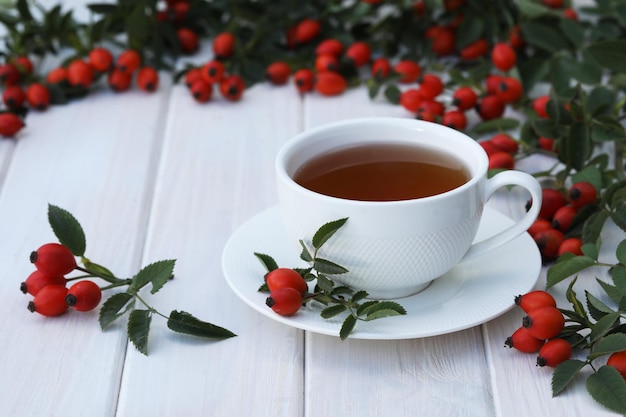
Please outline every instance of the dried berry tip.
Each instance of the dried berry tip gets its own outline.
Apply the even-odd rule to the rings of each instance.
[[[268,297],[266,300],[266,305],[271,308],[275,303],[272,297]]]
[[[65,301],[67,305],[71,307],[75,305],[77,300],[75,296],[73,294],[69,294],[65,297]]]
[[[24,282],[23,281],[20,285],[20,289],[25,295],[28,292],[26,283]]]
[[[528,316],[524,316],[522,320],[522,326],[527,328],[531,326],[532,325],[532,321],[530,317]]]
[[[31,263],[35,263],[37,259],[37,253],[36,251],[32,251],[29,258]]]
[[[35,305],[33,301],[30,301],[27,306],[27,309],[32,313],[33,313],[37,310],[36,309]]]
[[[513,343],[512,336],[511,338],[510,336],[506,338],[505,343],[504,343],[506,347],[513,348]]]

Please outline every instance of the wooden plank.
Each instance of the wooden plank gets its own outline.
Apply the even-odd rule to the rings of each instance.
[[[126,347],[125,329],[118,325],[103,334],[97,322],[98,310],[83,314],[71,312],[61,317],[49,318],[31,314],[25,308],[30,298],[18,292],[19,285],[34,268],[28,261],[29,253],[43,243],[56,240],[47,223],[47,204],[52,203],[71,211],[81,223],[87,236],[87,255],[122,276],[132,275],[138,270],[143,246],[149,193],[156,166],[154,162],[160,148],[163,113],[168,99],[169,83],[164,81],[159,92],[151,96],[139,91],[118,95],[106,90],[64,107],[54,107],[43,113],[31,112],[28,117],[28,127],[17,141],[0,195],[0,258],[4,279],[0,280],[0,303],[5,316],[0,331],[0,337],[9,353],[0,359],[3,375],[0,385],[0,400],[7,415],[110,416],[114,414]]]
[[[176,278],[153,298],[156,307],[165,311],[180,308],[208,321],[228,328],[240,336],[225,341],[207,342],[168,333],[164,321],[154,322],[149,358],[130,350],[124,372],[118,411],[119,417],[143,415],[177,416],[186,415],[272,415],[295,416],[302,414],[303,394],[303,333],[265,318],[244,304],[227,286],[221,270],[221,254],[227,239],[241,223],[276,202],[273,160],[279,146],[298,132],[302,126],[300,98],[292,87],[256,86],[246,92],[240,103],[228,103],[217,94],[213,101],[202,105],[194,102],[183,85],[173,88],[170,113],[165,130],[165,140],[149,227],[144,262],[165,258],[177,258]]]

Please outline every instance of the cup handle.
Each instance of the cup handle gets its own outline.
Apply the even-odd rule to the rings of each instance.
[[[487,201],[495,191],[502,187],[513,185],[517,185],[522,187],[529,191],[531,196],[531,205],[524,217],[509,227],[500,232],[495,235],[473,244],[468,250],[462,259],[464,261],[475,257],[485,253],[514,239],[527,231],[537,218],[541,207],[542,199],[542,188],[538,181],[531,175],[520,171],[510,170],[501,172],[487,180],[483,193],[483,201]]]

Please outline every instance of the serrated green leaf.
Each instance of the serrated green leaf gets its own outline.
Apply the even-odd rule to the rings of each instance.
[[[176,332],[204,338],[217,339],[222,339],[236,336],[236,334],[227,329],[198,319],[189,313],[182,311],[172,310],[167,322],[168,328]]]
[[[608,69],[618,72],[623,72],[623,69],[626,68],[626,40],[621,39],[619,40],[606,40],[589,45],[586,49],[593,58],[600,64]]]
[[[142,287],[151,282],[152,286],[151,293],[156,293],[172,276],[175,263],[175,260],[161,260],[148,265],[143,268],[131,279],[131,283],[129,287],[129,292],[138,292]]]
[[[591,328],[591,332],[589,336],[590,344],[598,340],[609,332],[620,318],[620,312],[614,312],[606,315],[597,321]]]
[[[84,232],[80,224],[72,214],[62,208],[49,204],[48,207],[48,221],[54,233],[59,240],[59,242],[65,246],[76,256],[83,256],[86,249],[86,241]]]
[[[302,250],[300,254],[300,259],[301,259],[306,262],[311,262],[313,261],[313,257],[307,247],[304,241],[303,240],[299,240],[299,242],[302,248]]]
[[[589,313],[594,320],[598,320],[606,315],[606,314],[615,312],[607,306],[601,301],[588,291],[585,291],[587,304],[587,309]]]
[[[128,311],[134,307],[135,301],[134,297],[128,293],[124,292],[111,295],[101,306],[99,316],[99,321],[101,329],[103,330]]]
[[[356,292],[355,292],[353,296],[351,297],[351,301],[356,303],[357,302],[361,301],[361,300],[366,298],[369,294],[365,291],[364,290],[360,290]]]
[[[333,275],[337,274],[341,274],[349,272],[346,268],[326,259],[321,258],[317,258],[314,260],[313,267],[314,269],[321,273]]]
[[[590,394],[597,402],[611,410],[622,414],[626,414],[626,382],[619,372],[615,368],[605,365],[598,369],[598,371],[589,376],[586,383],[587,389]]]
[[[471,130],[471,134],[480,135],[488,133],[501,131],[505,131],[517,128],[521,122],[519,120],[510,118],[497,118],[499,119],[494,119],[477,123]]]
[[[609,271],[614,285],[617,291],[622,295],[626,295],[626,268],[622,267],[613,268]]]
[[[365,320],[368,321],[385,317],[400,315],[406,315],[406,310],[399,304],[395,302],[391,301],[381,301],[370,305],[368,308],[361,311],[361,314],[366,316]]]
[[[614,333],[606,336],[597,342],[594,347],[592,352],[587,357],[590,361],[600,357],[625,350],[626,350],[626,334],[622,333]]]
[[[577,256],[565,261],[556,263],[548,270],[546,287],[549,288],[571,276],[587,268],[592,266],[596,263],[593,259],[586,256]]]
[[[619,303],[622,298],[623,294],[614,286],[599,279],[595,279],[605,292],[614,302]]]
[[[618,260],[621,264],[626,266],[626,240],[622,240],[617,246],[616,251],[616,256]]]
[[[331,292],[333,289],[334,285],[333,281],[323,274],[319,274],[317,277],[317,286],[323,291],[327,292]]]
[[[116,278],[114,274],[110,270],[105,267],[98,264],[91,262],[88,258],[83,258],[82,262],[85,268],[89,271],[93,273],[97,276],[101,276],[105,277]]]
[[[150,310],[134,310],[130,313],[127,328],[127,333],[130,341],[131,341],[138,351],[147,356],[148,352],[148,340],[152,316]]]
[[[341,304],[337,304],[326,308],[322,310],[320,314],[322,318],[327,319],[331,318],[346,311],[347,307],[345,305]]]
[[[353,330],[356,324],[357,320],[353,315],[348,315],[342,324],[339,335],[341,340],[343,340],[347,339],[349,335]]]
[[[314,248],[319,249],[345,224],[349,218],[343,218],[333,221],[329,222],[320,227],[316,232],[313,237],[311,242]]]
[[[601,211],[591,215],[584,224],[582,232],[581,238],[584,243],[591,243],[596,244],[600,236],[603,227],[606,221],[609,217],[609,213],[606,211]]]
[[[377,300],[370,300],[365,302],[358,306],[356,312],[359,317],[365,314],[366,311],[372,306],[379,303],[379,301]]]
[[[561,363],[555,367],[552,377],[552,395],[556,396],[566,388],[578,373],[586,364],[586,362],[574,359],[570,359]]]
[[[254,252],[254,256],[258,259],[268,272],[278,268],[279,267],[275,260],[269,255],[260,253]]]

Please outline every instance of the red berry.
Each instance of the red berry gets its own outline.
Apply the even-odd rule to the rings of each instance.
[[[504,112],[505,108],[505,104],[498,96],[494,95],[486,95],[479,100],[477,104],[476,109],[480,117],[484,120],[490,120],[498,118],[502,116]]]
[[[470,87],[459,87],[453,94],[453,104],[460,110],[468,110],[472,108],[477,104],[478,96],[474,90]]]
[[[566,8],[564,9],[563,10],[563,15],[564,17],[575,21],[578,20],[578,15],[576,11],[572,8]]]
[[[380,80],[385,78],[391,71],[391,65],[388,59],[383,57],[381,57],[376,59],[372,62],[371,71],[372,76]]]
[[[141,58],[140,54],[136,51],[131,49],[127,49],[120,53],[116,60],[115,66],[117,70],[127,74],[132,74],[138,69],[141,64]]]
[[[25,125],[22,119],[15,114],[9,112],[0,113],[0,135],[4,137],[12,137],[16,135]]]
[[[521,83],[518,79],[511,77],[504,77],[499,84],[495,94],[506,104],[510,104],[519,101],[522,96],[523,92],[523,88]]]
[[[488,52],[489,48],[489,44],[486,39],[482,38],[469,44],[462,48],[459,54],[462,60],[469,61],[477,59],[483,56]]]
[[[509,135],[504,133],[498,133],[491,138],[491,142],[498,148],[502,151],[512,154],[518,153],[517,152],[520,144]]]
[[[53,69],[47,74],[46,78],[46,82],[50,84],[58,84],[64,82],[66,82],[68,77],[67,73],[67,69],[63,67],[59,67],[54,69]]]
[[[417,112],[423,100],[417,88],[412,89],[407,89],[401,93],[399,101],[402,106],[410,112],[415,113]]]
[[[38,248],[38,249],[30,254],[30,261],[34,264],[37,269],[45,274],[53,276],[56,275],[64,275],[74,270],[77,266],[75,258],[71,251],[66,246],[56,243],[47,243]]]
[[[7,108],[15,110],[21,108],[26,100],[26,95],[24,91],[21,86],[17,85],[13,85],[6,87],[2,95],[2,99]]]
[[[191,68],[186,72],[184,80],[185,84],[188,88],[191,88],[192,84],[198,79],[204,79],[204,74],[202,74],[202,70],[199,68]],[[206,81],[209,82],[211,81]]]
[[[444,88],[444,84],[438,76],[431,74],[425,74],[420,80],[420,85],[418,90],[423,98],[427,100],[433,99],[443,92]]]
[[[315,68],[317,72],[332,71],[339,71],[339,59],[335,55],[325,54],[321,54],[316,56],[315,63]]]
[[[154,92],[158,88],[159,80],[159,75],[155,68],[149,66],[145,66],[140,69],[137,78],[137,84],[139,87],[141,89],[148,92]]]
[[[291,73],[291,69],[289,65],[285,62],[281,61],[277,61],[269,65],[266,70],[266,78],[273,84],[277,85],[281,85],[285,84],[288,80]]]
[[[9,63],[4,64],[0,65],[0,83],[6,86],[13,85],[17,84],[20,80],[21,76],[20,72],[16,66]]]
[[[12,59],[11,59],[10,63],[14,65],[18,70],[21,74],[25,74],[27,75],[32,73],[34,68],[32,62],[28,56],[22,55],[23,56],[18,56]]]
[[[318,20],[310,19],[304,19],[297,24],[295,28],[294,35],[294,40],[296,44],[302,44],[307,43],[311,41],[317,37],[320,31],[321,24]]]
[[[485,86],[488,94],[497,94],[500,85],[504,79],[505,78],[501,75],[497,74],[491,74],[486,77],[485,82]]]
[[[443,56],[451,54],[454,52],[456,43],[456,34],[452,28],[441,26],[436,26],[426,31],[426,36],[431,42],[431,47],[437,56]]]
[[[514,301],[521,309],[527,313],[535,309],[543,307],[556,307],[557,305],[556,301],[552,295],[546,291],[542,290],[533,290],[523,295],[519,295],[515,297]]]
[[[92,68],[86,61],[80,60],[73,60],[69,65],[67,69],[68,73],[68,80],[71,86],[78,86],[86,89],[90,87],[94,77]]]
[[[544,137],[539,137],[538,140],[538,146],[542,149],[549,152],[556,152],[556,140]]]
[[[201,75],[204,80],[209,83],[219,83],[223,78],[225,73],[225,69],[224,64],[219,61],[215,60],[211,60],[202,66],[200,70]],[[189,76],[189,72],[187,75]]]
[[[309,92],[313,90],[314,86],[315,79],[315,75],[313,71],[307,68],[303,68],[295,72],[293,77],[293,81],[296,86],[297,90],[301,93]]]
[[[553,8],[562,8],[563,6],[564,0],[541,0],[542,3],[547,6]]]
[[[566,233],[570,228],[574,218],[578,212],[578,209],[570,205],[566,205],[559,208],[554,214],[552,218],[552,227],[557,230]]]
[[[550,306],[543,306],[528,311],[522,322],[523,327],[527,328],[534,337],[540,339],[551,339],[557,336],[564,327],[565,321],[563,314],[556,307]]]
[[[48,285],[66,285],[66,280],[64,276],[60,275],[49,275],[42,272],[38,270],[33,271],[21,285],[20,288],[22,292],[30,294],[34,296],[44,287]]]
[[[515,160],[513,156],[509,153],[500,151],[494,153],[488,157],[489,164],[488,165],[488,169],[513,169],[515,165]]]
[[[107,72],[111,69],[114,60],[113,56],[109,50],[105,48],[101,47],[97,47],[92,49],[88,55],[89,63],[93,70],[100,72]]]
[[[626,381],[626,350],[624,351],[616,352],[610,355],[607,361],[607,365],[613,367],[618,371]]]
[[[214,38],[212,47],[214,53],[217,58],[226,58],[230,57],[233,53],[235,45],[235,39],[234,35],[228,32],[222,32]]]
[[[199,78],[193,81],[189,89],[191,94],[197,102],[203,103],[208,102],[212,98],[213,90],[213,84],[206,82],[203,78]]]
[[[401,60],[393,66],[393,70],[400,75],[398,82],[403,83],[412,83],[417,80],[421,73],[421,66],[417,62],[410,60]]]
[[[344,46],[342,42],[336,39],[327,39],[319,43],[315,50],[315,55],[328,54],[333,55],[339,57],[344,50]]]
[[[459,130],[464,130],[467,125],[467,118],[464,112],[457,110],[449,110],[443,114],[441,122],[444,125]]]
[[[132,83],[132,72],[127,72],[121,71],[116,68],[109,73],[107,79],[108,84],[110,88],[116,92],[122,92],[127,91],[130,87]]]
[[[77,282],[70,287],[65,297],[65,301],[68,306],[78,311],[82,311],[83,312],[92,310],[99,304],[102,294],[101,290],[97,284],[91,281],[85,280]]]
[[[588,182],[582,181],[574,184],[569,188],[568,193],[569,200],[571,204],[575,207],[579,208],[589,204],[595,203],[597,198],[597,192],[594,186]]]
[[[418,115],[422,113],[428,113],[439,116],[443,115],[445,110],[445,106],[440,102],[435,100],[429,99],[422,99],[422,100],[417,110]]]
[[[509,337],[505,341],[505,345],[510,348],[514,348],[522,352],[527,353],[534,353],[539,351],[544,344],[545,340],[534,338],[526,328],[520,327]]]
[[[199,47],[199,42],[198,35],[192,30],[188,28],[183,27],[177,29],[176,32],[180,47],[183,53],[191,54],[197,51]]]
[[[538,232],[552,228],[552,225],[550,221],[545,219],[539,218],[538,217],[532,225],[531,225],[527,231],[531,237],[535,238],[534,237]]]
[[[307,283],[301,275],[295,270],[288,268],[279,268],[268,272],[265,276],[266,283],[270,291],[273,291],[278,289],[287,287],[296,289],[302,294],[306,293],[308,289]]]
[[[525,45],[526,44],[521,32],[520,25],[516,25],[511,28],[511,29],[509,33],[509,42],[512,47],[516,49],[522,49]]]
[[[38,313],[49,317],[61,315],[66,311],[68,307],[65,301],[65,297],[68,290],[64,285],[48,285],[39,290],[37,294],[31,302],[29,302],[28,307],[29,311]]]
[[[571,344],[567,341],[563,339],[557,338],[558,339],[553,339],[546,342],[539,352],[537,359],[537,365],[541,367],[546,366],[551,367],[555,367],[561,363],[571,358],[573,351]]]
[[[266,305],[271,308],[275,312],[283,316],[289,316],[295,314],[300,308],[302,304],[302,294],[294,288],[287,287],[285,288],[280,288],[271,292],[269,297],[266,300]]]
[[[338,73],[329,71],[317,74],[315,82],[315,89],[321,94],[326,96],[330,96],[342,94],[346,90],[347,86],[347,82],[345,78]]]
[[[567,199],[564,194],[557,190],[552,188],[542,188],[542,202],[540,211],[538,217],[551,221],[556,211],[567,204]]]
[[[45,110],[49,107],[51,98],[50,93],[48,89],[45,85],[38,83],[33,83],[27,87],[26,93],[26,97],[29,105],[33,108],[41,111]]]
[[[491,140],[484,140],[479,142],[479,143],[486,153],[488,157],[498,152],[501,152],[502,150],[493,144]]]
[[[543,260],[546,262],[553,260],[558,257],[559,247],[565,239],[563,233],[555,229],[547,229],[537,233],[533,238],[539,249]]]
[[[371,55],[371,48],[367,43],[363,42],[355,42],[349,46],[345,53],[345,55],[352,63],[355,67],[360,67],[366,64],[370,61]]]
[[[234,74],[225,77],[220,83],[219,87],[221,92],[222,96],[231,101],[236,101],[240,99],[245,89],[245,85],[243,79],[239,76]]]
[[[515,51],[508,43],[500,42],[495,44],[492,50],[491,57],[492,62],[495,67],[503,71],[508,71],[515,66],[517,57]]]
[[[549,96],[548,95],[544,95],[536,98],[532,101],[532,107],[535,112],[539,117],[544,118],[548,118],[548,114],[546,108],[547,104],[549,100]]]
[[[571,237],[573,238],[568,238],[563,241],[559,247],[558,256],[560,256],[566,253],[570,253],[579,256],[583,256],[582,247],[583,243],[581,239],[576,237]]]

